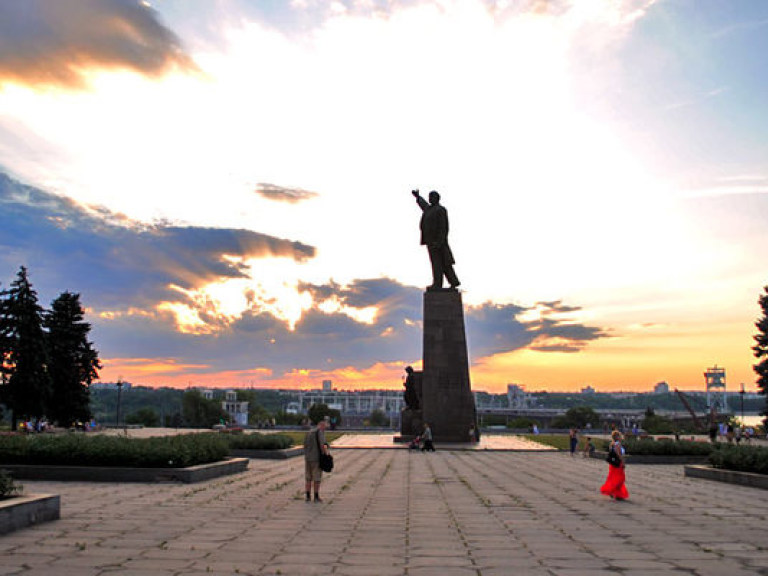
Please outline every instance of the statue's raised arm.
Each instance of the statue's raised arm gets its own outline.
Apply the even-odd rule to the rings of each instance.
[[[432,266],[433,281],[428,290],[441,290],[443,286],[443,276],[447,279],[451,289],[455,289],[460,283],[453,269],[454,259],[448,243],[447,237],[449,228],[448,223],[447,210],[440,203],[440,194],[436,191],[430,191],[428,203],[420,194],[417,188],[412,193],[422,211],[422,215],[420,223],[421,235],[421,244],[427,246]]]

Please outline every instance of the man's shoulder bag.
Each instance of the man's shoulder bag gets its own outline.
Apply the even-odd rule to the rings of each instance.
[[[316,441],[318,446],[319,456],[319,465],[320,469],[324,472],[330,472],[333,470],[334,464],[333,456],[329,454],[324,453],[319,441],[319,436],[316,432]]]

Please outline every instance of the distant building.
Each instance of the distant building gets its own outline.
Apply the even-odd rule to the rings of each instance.
[[[299,414],[301,409],[301,406],[299,402],[289,402],[286,407],[285,412],[288,414]]]
[[[94,383],[90,385],[90,389],[97,390],[117,390],[118,388],[117,383]],[[123,390],[128,390],[132,387],[131,383],[124,381],[120,383]]]
[[[222,409],[229,415],[232,422],[242,426],[248,425],[248,413],[249,401],[237,401],[237,393],[233,390],[229,390],[225,392],[224,399],[222,402]]]
[[[669,386],[667,382],[662,381],[662,382],[657,383],[654,387],[653,392],[654,390],[654,394],[665,394],[669,393]]]
[[[228,414],[231,422],[240,426],[248,426],[248,417],[249,401],[237,401],[237,392],[234,390],[226,390],[223,394],[219,391],[211,389],[198,389],[205,400],[221,400],[221,409]]]
[[[332,381],[330,380],[323,380],[322,383],[322,389],[324,392],[328,392],[332,391]]]
[[[507,394],[508,406],[510,408],[523,409],[528,407],[530,398],[522,386],[515,384],[508,384]]]
[[[581,394],[595,394],[596,390],[592,387],[588,385],[588,386],[585,387],[581,389]]]

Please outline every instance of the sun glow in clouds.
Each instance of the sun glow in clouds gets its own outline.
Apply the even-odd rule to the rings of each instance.
[[[179,332],[191,334],[213,334],[225,328],[247,313],[266,313],[285,323],[288,329],[293,331],[305,312],[313,308],[325,314],[343,314],[359,323],[374,324],[379,309],[374,306],[359,308],[347,305],[334,295],[324,300],[315,302],[309,292],[299,288],[302,265],[285,258],[253,260],[242,263],[248,271],[247,278],[226,279],[208,284],[197,289],[189,290],[176,286],[170,287],[184,296],[184,301],[164,302],[157,306],[158,311],[172,313]]]

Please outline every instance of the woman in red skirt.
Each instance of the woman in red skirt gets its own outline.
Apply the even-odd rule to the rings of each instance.
[[[600,492],[618,500],[623,500],[628,498],[629,494],[625,484],[625,463],[624,450],[621,444],[621,434],[617,429],[612,432],[612,440],[609,449],[609,455],[612,450],[616,454],[615,463],[609,462],[609,468],[607,480],[600,489]]]

